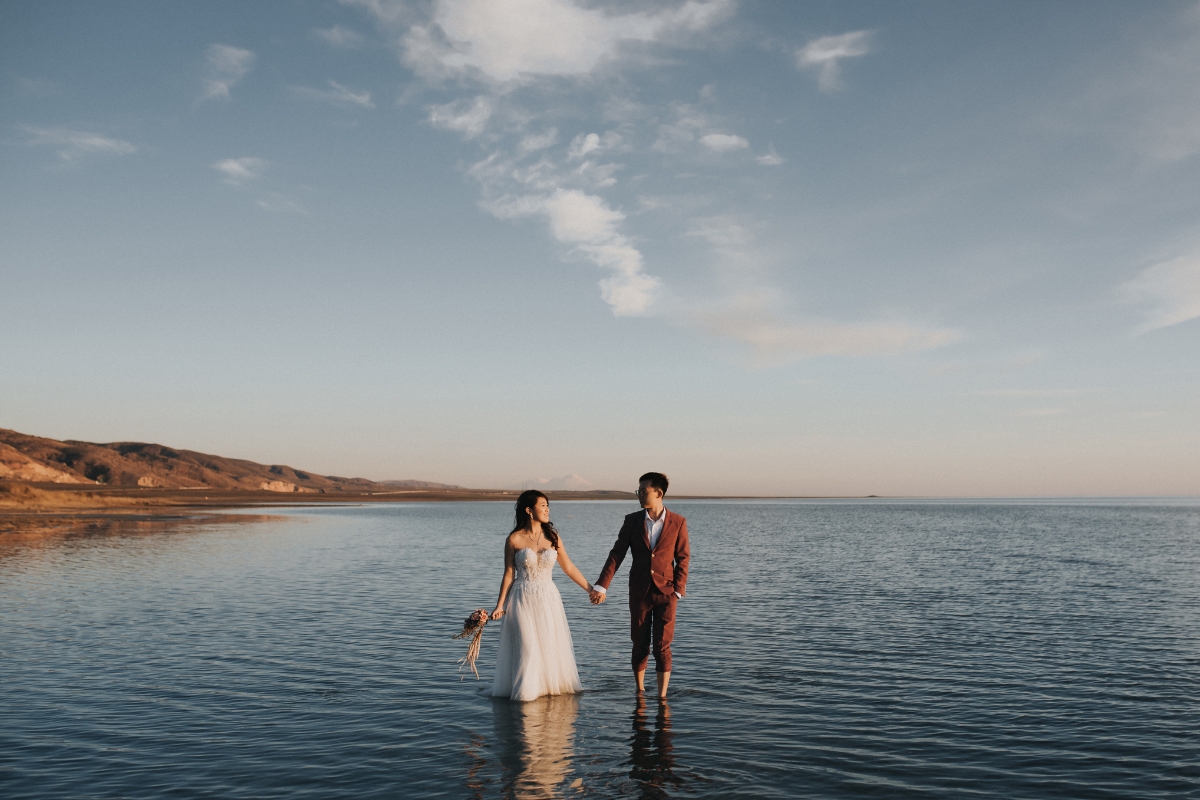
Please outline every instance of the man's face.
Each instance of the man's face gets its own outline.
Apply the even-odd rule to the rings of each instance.
[[[663,495],[661,491],[650,486],[650,480],[643,480],[640,483],[637,495],[642,508],[650,508],[654,506],[655,502],[660,502]]]

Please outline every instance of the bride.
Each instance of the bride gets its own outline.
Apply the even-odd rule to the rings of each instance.
[[[505,567],[496,608],[490,615],[493,620],[504,618],[498,649],[497,664],[491,695],[525,702],[541,696],[582,692],[575,661],[571,636],[560,594],[551,577],[556,560],[570,579],[590,593],[592,586],[569,559],[561,537],[550,522],[548,499],[538,490],[526,490],[517,499],[515,525],[505,544]]]

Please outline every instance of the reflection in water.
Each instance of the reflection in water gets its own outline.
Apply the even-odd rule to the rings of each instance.
[[[53,550],[63,546],[107,548],[121,547],[126,539],[141,534],[155,534],[142,540],[145,546],[158,546],[163,543],[154,540],[168,533],[208,533],[216,524],[236,526],[265,521],[281,521],[283,517],[255,514],[214,513],[181,511],[177,513],[157,512],[123,512],[29,513],[0,509],[0,561],[19,557],[25,559],[35,556],[38,550]]]
[[[494,721],[502,778],[502,797],[524,800],[558,797],[571,768],[574,752],[575,724],[579,709],[580,694],[543,697],[529,702],[516,702],[500,699],[494,700]]]
[[[658,800],[669,797],[666,787],[682,785],[682,779],[676,775],[670,707],[665,700],[658,701],[653,730],[649,726],[645,697],[639,696],[632,718],[632,735],[630,741],[630,777],[637,787],[639,799]]]

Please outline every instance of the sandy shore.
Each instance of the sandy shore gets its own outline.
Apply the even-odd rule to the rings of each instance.
[[[0,481],[0,533],[26,532],[36,529],[91,528],[113,524],[145,523],[158,525],[182,522],[236,519],[230,515],[210,513],[222,509],[265,510],[333,504],[488,501],[515,502],[520,490],[425,489],[360,492],[284,493],[265,491],[149,488]],[[634,493],[615,491],[548,491],[550,500],[617,500],[636,503]],[[715,496],[674,496],[674,500],[697,499],[753,499]]]
[[[309,493],[211,489],[173,489],[42,483],[0,482],[0,509],[99,509],[177,506],[222,508],[339,503],[515,500],[521,493],[517,490],[424,489],[388,490],[382,491]],[[594,499],[635,500],[634,494],[628,492],[606,491],[572,492],[546,492],[553,499]]]
[[[107,521],[114,523],[145,522],[149,523],[194,522],[207,517],[226,519],[228,515],[204,514],[219,509],[263,509],[336,504],[472,501],[514,501],[521,492],[506,490],[397,490],[366,492],[288,493],[256,491],[106,487],[92,485],[44,484],[0,481],[0,534],[44,527],[94,526]],[[633,493],[609,491],[593,492],[547,492],[554,500],[635,500]]]

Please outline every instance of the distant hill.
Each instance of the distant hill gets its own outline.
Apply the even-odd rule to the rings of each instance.
[[[226,458],[187,450],[177,450],[163,445],[131,442],[95,443],[69,440],[63,441],[31,436],[0,428],[0,479],[48,483],[99,484],[126,487],[201,488],[313,493],[391,491],[410,489],[462,489],[455,486],[419,481],[394,481],[376,482],[365,479],[317,475],[284,465],[265,465],[246,460]]]

